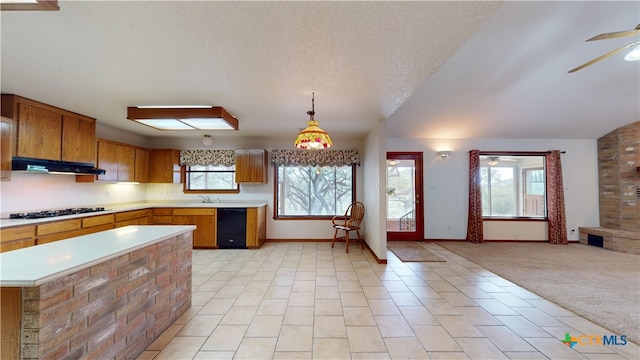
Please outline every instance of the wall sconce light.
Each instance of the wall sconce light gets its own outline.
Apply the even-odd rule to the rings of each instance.
[[[210,135],[204,135],[204,136],[202,140],[202,144],[206,146],[211,146],[213,143],[213,141]]]
[[[453,152],[449,151],[437,151],[437,155],[443,159],[444,159],[448,158],[451,154]]]

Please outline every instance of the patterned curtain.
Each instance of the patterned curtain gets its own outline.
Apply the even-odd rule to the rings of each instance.
[[[561,162],[560,155],[560,151],[554,150],[547,153],[546,158],[546,177],[547,199],[548,232],[549,242],[553,244],[568,244],[566,225],[566,220],[564,199]]]
[[[180,165],[194,166],[195,165],[218,165],[231,166],[235,164],[235,150],[180,150]]]
[[[468,223],[466,241],[476,243],[483,243],[483,221],[482,214],[481,191],[480,168],[479,150],[470,150],[469,181],[469,195],[468,218]]]
[[[360,165],[359,155],[355,149],[350,150],[319,150],[315,151],[303,150],[273,150],[271,158],[273,164],[282,165],[318,166],[342,166],[355,164]]]

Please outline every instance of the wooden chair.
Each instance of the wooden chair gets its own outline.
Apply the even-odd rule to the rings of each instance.
[[[335,243],[338,238],[338,231],[344,231],[346,235],[344,235],[346,251],[348,254],[349,246],[349,232],[356,231],[358,238],[357,238],[361,245],[362,249],[364,249],[364,245],[359,232],[360,228],[365,212],[365,208],[363,202],[355,202],[350,204],[346,211],[344,216],[334,216],[332,220],[333,228],[335,228],[334,237],[331,246],[333,248]]]

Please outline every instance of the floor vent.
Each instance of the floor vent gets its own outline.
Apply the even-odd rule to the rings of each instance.
[[[588,234],[588,245],[600,247],[602,248],[603,246],[603,240],[604,240],[603,236]]]

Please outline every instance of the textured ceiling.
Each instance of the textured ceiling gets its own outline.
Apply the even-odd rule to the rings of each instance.
[[[208,132],[215,136],[292,136],[306,124],[312,91],[316,93],[316,119],[333,137],[365,135],[378,121],[388,118],[388,135],[399,137],[547,137],[596,138],[617,126],[639,120],[638,89],[640,70],[639,65],[612,58],[570,75],[565,71],[622,44],[585,44],[584,39],[601,32],[630,29],[640,23],[639,3],[545,2],[450,2],[247,2],[177,1],[145,2],[117,1],[60,1],[59,12],[1,12],[1,92],[14,93],[97,118],[99,123],[151,137],[170,136],[200,137],[202,133],[162,132],[126,120],[126,106],[161,104],[209,104],[223,107],[240,119],[240,131],[232,133]],[[552,124],[555,128],[539,131]]]

